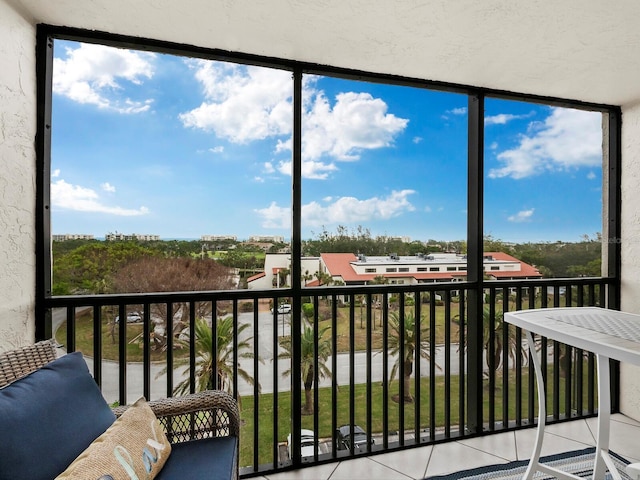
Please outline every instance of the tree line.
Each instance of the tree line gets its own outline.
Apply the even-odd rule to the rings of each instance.
[[[155,288],[158,292],[217,288],[230,285],[220,281],[220,277],[228,277],[230,268],[238,269],[242,279],[264,268],[264,253],[259,247],[242,242],[226,241],[220,245],[197,241],[172,240],[151,242],[125,241],[73,240],[53,243],[53,295],[117,293],[147,291],[139,288]],[[539,242],[509,243],[488,235],[484,239],[484,251],[507,253],[522,261],[535,266],[547,278],[564,278],[601,275],[601,236],[597,234],[593,238],[586,235],[578,242]],[[303,241],[302,248],[303,256],[318,256],[322,253],[350,252],[355,254],[376,255],[398,254],[411,256],[420,253],[453,252],[463,254],[467,252],[466,241],[442,241],[434,240],[405,242],[395,237],[372,236],[369,230],[361,227],[351,230],[339,226],[334,233],[324,230],[311,239]],[[202,277],[194,277],[191,285],[188,275],[197,263],[201,275],[204,268],[208,273],[204,276],[212,280],[203,283]],[[157,281],[153,282],[146,273],[152,264],[157,264]],[[282,251],[286,244],[272,246],[273,251]]]

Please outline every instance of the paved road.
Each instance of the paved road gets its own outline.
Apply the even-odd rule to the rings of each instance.
[[[274,342],[273,315],[268,312],[259,313],[258,351],[263,362],[258,365],[258,376],[262,393],[270,393],[274,391]],[[104,360],[102,364],[102,391],[108,402],[115,402],[118,398],[118,362]],[[143,366],[139,363],[129,363],[127,367],[127,401],[132,402],[142,395],[143,375]],[[151,399],[167,397],[166,374],[161,373],[163,368],[161,364],[151,364]],[[350,354],[338,354],[336,368],[334,369],[330,358],[326,365],[336,376],[338,385],[350,385]],[[353,355],[354,371],[354,383],[365,383],[367,376],[367,352],[357,352]],[[290,391],[292,378],[283,376],[282,372],[290,369],[290,361],[286,359],[277,359],[277,391]],[[371,380],[376,384],[380,384],[383,379],[384,356],[380,353],[373,353],[371,360]],[[455,376],[459,371],[459,357],[458,346],[454,344],[450,349],[450,373]],[[436,362],[441,368],[435,370],[435,375],[443,375],[445,362],[445,346],[437,346],[436,351]],[[239,315],[239,321],[250,325],[243,334],[248,338],[253,336],[253,313],[244,313]],[[288,315],[281,315],[278,320],[277,331],[278,337],[289,334]],[[239,379],[239,395],[252,395],[254,387]],[[253,359],[240,359],[240,366],[253,377]],[[173,386],[186,377],[182,368],[173,372]],[[422,358],[421,363],[421,376],[429,377],[429,363]],[[65,318],[63,313],[57,312],[53,316],[55,325],[59,325]],[[319,387],[331,386],[331,378],[321,379]],[[387,361],[389,373],[395,361],[394,357],[388,356]],[[90,370],[93,371],[93,360],[88,357],[87,362]],[[249,338],[249,342],[253,345],[253,339]]]

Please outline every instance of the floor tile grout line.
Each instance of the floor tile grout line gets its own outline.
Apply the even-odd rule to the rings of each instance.
[[[433,445],[430,451],[428,460],[423,473],[422,478],[426,478],[428,469],[431,462],[431,459],[433,455],[435,449],[435,445]]]
[[[401,471],[400,471],[393,467],[380,461],[374,456],[368,458],[382,466],[387,468],[400,474],[404,476],[408,479],[415,480],[419,480],[423,478],[424,478],[424,476],[420,477],[417,479]],[[420,448],[415,448],[417,449],[413,449],[416,451],[420,450]],[[399,453],[402,451],[397,451],[399,452],[395,452],[395,453]],[[433,450],[432,448],[431,451]]]

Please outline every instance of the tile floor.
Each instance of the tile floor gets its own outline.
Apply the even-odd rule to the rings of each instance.
[[[428,476],[444,474],[466,469],[518,460],[529,459],[535,439],[536,429],[527,429],[514,432],[510,432],[407,450],[312,467],[260,477],[261,480],[396,480],[421,479]],[[594,418],[547,426],[541,455],[546,455],[595,446],[597,425],[597,419]],[[612,415],[610,449],[632,462],[640,462],[640,423],[622,415]]]

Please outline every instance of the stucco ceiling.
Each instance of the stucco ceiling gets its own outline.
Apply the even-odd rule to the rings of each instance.
[[[623,106],[636,103],[640,96],[640,0],[441,0],[178,0],[7,0],[30,21],[90,29],[194,45],[363,70],[532,94]]]

